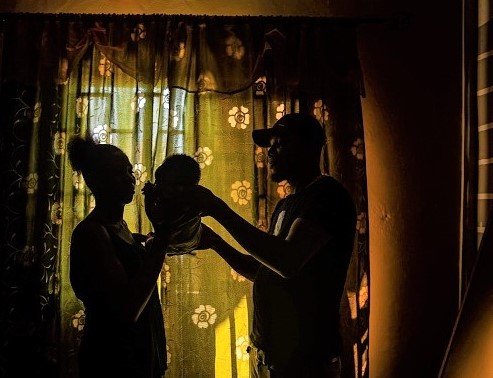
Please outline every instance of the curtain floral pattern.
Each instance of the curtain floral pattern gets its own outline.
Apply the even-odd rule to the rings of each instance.
[[[195,157],[201,168],[201,183],[223,198],[234,210],[257,227],[266,230],[274,203],[291,192],[288,184],[268,181],[265,150],[252,144],[251,130],[270,126],[285,113],[308,110],[323,124],[329,141],[324,156],[324,170],[343,182],[352,193],[358,209],[357,238],[341,306],[345,351],[343,357],[343,377],[368,377],[369,269],[365,153],[360,98],[362,89],[354,28],[333,20],[292,18],[210,17],[176,16],[17,15],[3,18],[0,39],[0,132],[2,188],[1,285],[1,361],[6,377],[42,373],[50,376],[77,377],[75,358],[84,323],[84,308],[72,292],[69,281],[70,235],[75,225],[94,207],[94,201],[81,176],[71,170],[66,153],[67,141],[76,133],[92,137],[98,143],[112,143],[126,152],[134,166],[137,182],[136,195],[123,215],[132,231],[146,233],[152,229],[143,209],[142,185],[153,178],[156,167],[171,153],[185,153]],[[167,335],[168,377],[248,377],[248,336],[252,311],[251,284],[210,251],[201,251],[193,254],[167,257],[159,282]],[[235,243],[212,219],[203,220],[235,245]]]

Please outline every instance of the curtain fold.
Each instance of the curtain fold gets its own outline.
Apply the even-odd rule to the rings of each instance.
[[[47,15],[18,15],[3,18],[0,39],[0,95],[2,202],[4,232],[1,252],[2,278],[2,344],[1,356],[8,372],[23,369],[30,373],[58,371],[62,377],[77,377],[75,358],[84,323],[84,309],[71,290],[68,272],[71,229],[94,207],[94,199],[79,175],[71,170],[66,154],[66,145],[71,136],[80,134],[121,147],[130,158],[137,178],[136,196],[123,214],[132,231],[146,233],[152,229],[143,209],[142,187],[165,157],[176,152],[194,156],[201,166],[201,184],[208,186],[251,224],[265,230],[275,203],[290,192],[289,184],[268,181],[265,150],[252,144],[251,130],[268,127],[287,112],[303,111],[312,113],[324,126],[329,142],[324,157],[324,169],[346,185],[354,197],[358,212],[357,238],[341,306],[344,346],[344,377],[368,377],[369,271],[365,153],[360,99],[362,79],[358,61],[356,28],[325,19],[258,17]],[[200,251],[193,255],[167,257],[159,282],[168,339],[169,377],[248,377],[248,335],[252,311],[251,284],[210,251]],[[212,220],[203,220],[236,246],[236,242]],[[28,366],[19,363],[27,358],[37,362]]]

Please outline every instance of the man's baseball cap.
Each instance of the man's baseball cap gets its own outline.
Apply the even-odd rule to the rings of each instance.
[[[252,135],[254,143],[261,147],[270,147],[270,141],[273,136],[285,135],[286,133],[291,134],[315,148],[320,148],[325,144],[326,140],[325,133],[320,123],[311,115],[302,113],[290,113],[292,114],[287,114],[280,118],[271,128],[253,130]]]

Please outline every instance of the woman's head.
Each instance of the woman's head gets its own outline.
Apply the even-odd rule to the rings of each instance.
[[[68,156],[73,169],[82,173],[85,181],[97,200],[105,200],[125,204],[131,202],[134,193],[135,179],[130,161],[123,151],[117,147],[109,144],[97,144],[91,139],[85,139],[79,136],[75,136],[69,143],[68,148]]]

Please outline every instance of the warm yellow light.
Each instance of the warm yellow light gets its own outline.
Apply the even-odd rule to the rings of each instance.
[[[243,296],[238,303],[234,310],[234,329],[231,328],[229,317],[216,326],[215,331],[216,345],[215,368],[215,378],[232,378],[232,359],[236,360],[237,378],[249,378],[249,363],[248,356],[246,349],[249,343],[248,336],[249,332],[248,327],[248,309],[246,296]],[[234,351],[232,355],[232,348],[231,341],[233,336],[235,340]]]
[[[249,378],[249,356],[246,350],[249,344],[248,313],[248,308],[246,296],[243,296],[234,310],[236,339],[236,358],[238,378]]]
[[[215,332],[216,344],[215,367],[215,378],[228,378],[232,377],[231,364],[231,354],[230,333],[231,327],[230,323],[229,318],[227,318],[215,327]]]

